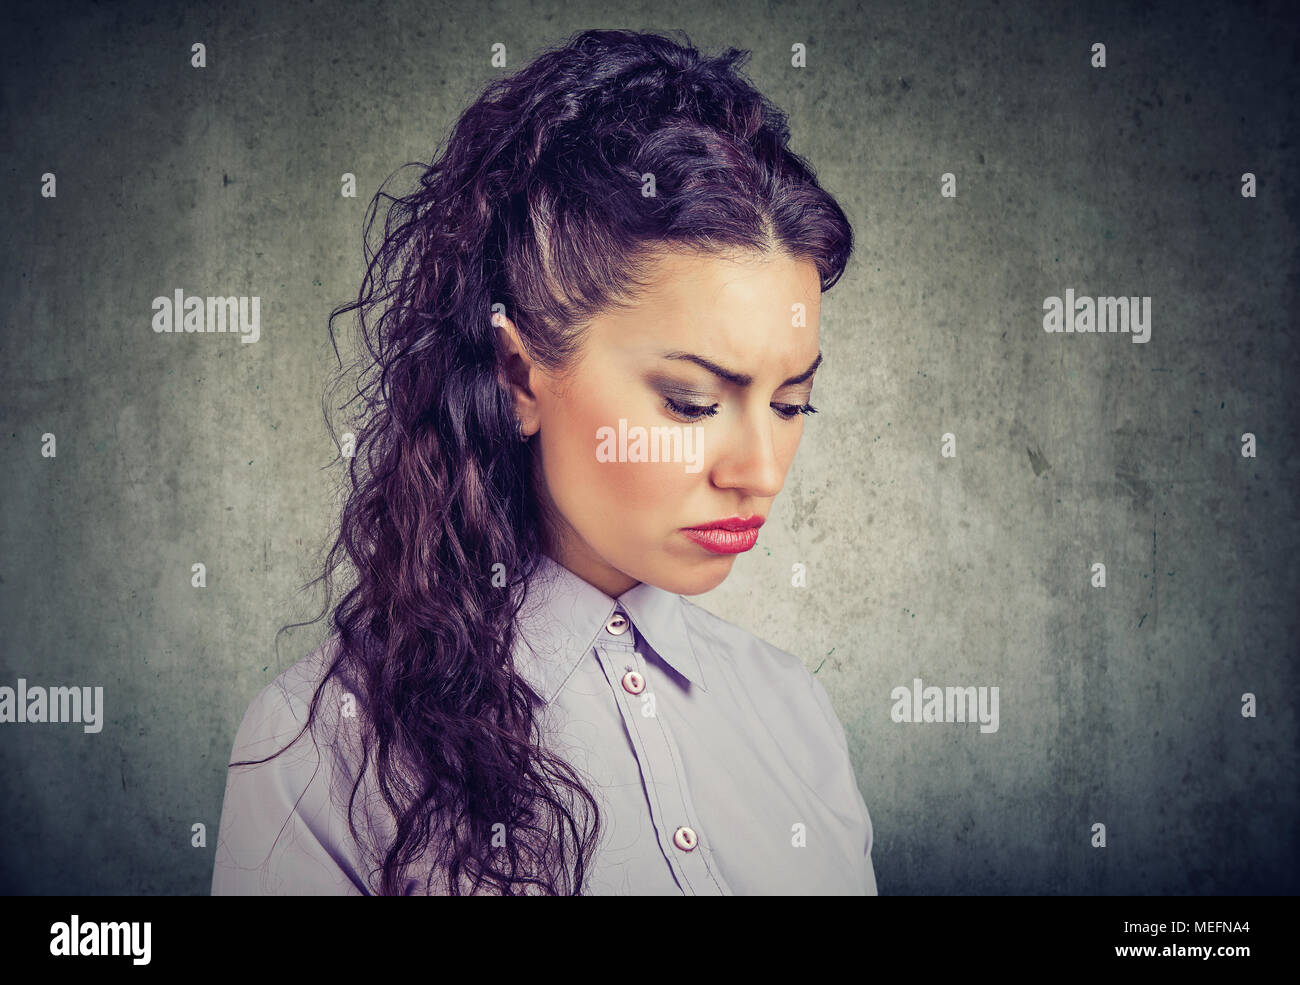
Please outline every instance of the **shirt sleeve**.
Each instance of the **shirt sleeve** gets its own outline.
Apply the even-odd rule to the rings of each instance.
[[[255,766],[229,766],[214,862],[211,895],[369,895],[345,817],[330,804],[331,756],[321,754],[308,730],[282,754]],[[280,750],[301,731],[307,707],[277,679],[256,696],[240,724],[229,762],[262,759]]]
[[[865,895],[879,895],[871,855],[874,839],[874,833],[870,815],[857,783],[844,729],[835,711],[828,694],[820,680],[810,674],[813,694],[826,720],[834,741],[842,756],[843,770],[841,782],[851,791],[848,795],[860,808],[865,824],[866,832],[862,860]]]

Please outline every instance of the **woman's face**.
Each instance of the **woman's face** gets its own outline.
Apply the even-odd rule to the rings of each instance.
[[[710,549],[685,531],[727,518],[766,518],[791,464],[803,432],[802,406],[809,402],[819,350],[820,285],[815,265],[779,254],[737,261],[700,254],[659,254],[652,285],[633,309],[618,309],[594,319],[576,362],[561,379],[548,374],[523,353],[511,322],[500,318],[516,412],[535,447],[551,510],[561,518],[550,532],[553,558],[608,595],[617,596],[642,581],[685,596],[705,592],[722,583],[747,541],[744,535],[715,535],[717,541],[730,541],[731,554]],[[725,379],[701,363],[708,363],[732,376]]]

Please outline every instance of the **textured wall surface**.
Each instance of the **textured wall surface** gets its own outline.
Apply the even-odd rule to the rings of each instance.
[[[0,891],[30,893],[207,893],[233,731],[254,693],[319,641],[323,623],[273,639],[279,626],[314,614],[322,599],[301,594],[336,511],[320,397],[334,362],[325,319],[360,286],[363,213],[384,178],[407,161],[428,160],[458,114],[491,78],[491,45],[505,43],[512,72],[536,50],[585,27],[680,28],[709,53],[731,45],[755,52],[745,71],[790,117],[795,144],[852,218],[858,245],[848,273],[823,301],[817,408],[759,545],[717,590],[693,600],[801,657],[828,689],[844,724],[876,833],[875,864],[881,893],[1185,894],[1297,891],[1297,585],[1296,32],[1281,4],[1088,7],[1029,3],[870,6],[842,3],[633,4],[616,1],[446,6],[416,3],[229,5],[10,6],[0,70],[3,491],[0,554],[1,684],[103,686],[103,727],[0,722]],[[260,296],[260,338],[155,334],[151,301],[175,292]],[[1151,338],[1044,332],[1043,300],[1074,294],[1151,298]],[[895,687],[925,685],[999,688],[999,726],[894,721]],[[207,45],[207,67],[190,66],[192,43]],[[357,197],[340,196],[342,173],[357,175]],[[807,45],[807,68],[791,67],[793,44]],[[207,848],[190,845],[193,824],[206,824]],[[191,587],[193,563],[206,565],[207,587]]]

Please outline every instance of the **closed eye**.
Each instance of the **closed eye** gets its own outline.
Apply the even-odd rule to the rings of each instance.
[[[665,407],[672,413],[689,420],[698,420],[716,415],[718,411],[718,404],[706,405],[683,404],[665,397]],[[816,408],[809,403],[798,405],[774,403],[770,405],[782,420],[792,420],[796,414],[811,414],[817,412]]]
[[[669,398],[665,398],[665,407],[671,412],[689,420],[698,420],[718,413],[718,404],[706,405],[681,404]]]
[[[778,404],[774,404],[770,405],[777,411],[778,415],[787,420],[791,419],[797,414],[806,414],[817,413],[816,408],[809,404],[796,405]]]

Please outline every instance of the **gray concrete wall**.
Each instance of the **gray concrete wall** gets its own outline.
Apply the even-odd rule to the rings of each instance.
[[[0,139],[3,477],[0,682],[104,687],[104,728],[0,723],[0,890],[25,893],[207,893],[233,731],[254,693],[318,642],[322,624],[272,640],[281,625],[314,614],[321,597],[300,597],[335,513],[320,395],[334,364],[325,323],[330,308],[356,295],[362,270],[360,227],[371,194],[396,167],[429,155],[494,69],[490,46],[504,42],[513,71],[538,47],[587,27],[681,28],[709,52],[732,44],[755,52],[746,71],[790,116],[795,142],[855,222],[858,249],[844,281],[823,299],[823,367],[798,457],[759,544],[718,590],[694,600],[800,656],[826,686],[842,719],[876,832],[875,862],[881,893],[1223,893],[1296,891],[1297,458],[1295,33],[1278,4],[1085,7],[1022,2],[879,6],[840,3],[624,4],[606,1],[445,7],[393,2],[379,16],[358,4],[104,5],[57,16],[42,4],[12,5],[4,40]],[[261,339],[155,335],[151,300],[175,292],[261,297]],[[1151,297],[1151,340],[1044,332],[1043,300],[1065,293]],[[999,727],[893,721],[894,687],[924,684],[999,687]],[[340,197],[341,173],[357,175],[358,197]],[[190,67],[193,42],[207,45],[207,68]],[[790,67],[794,43],[807,45],[807,68]],[[207,566],[207,588],[190,586],[194,562]],[[206,824],[208,847],[191,847],[193,824]],[[1095,42],[1106,44],[1106,68],[1089,65]],[[806,565],[807,586],[791,586],[792,564]],[[1256,435],[1257,456],[1242,457],[1243,433]],[[56,197],[41,196],[44,173],[56,174]],[[1243,173],[1256,175],[1257,195],[1242,197]],[[1106,587],[1092,586],[1094,563],[1106,564]]]

